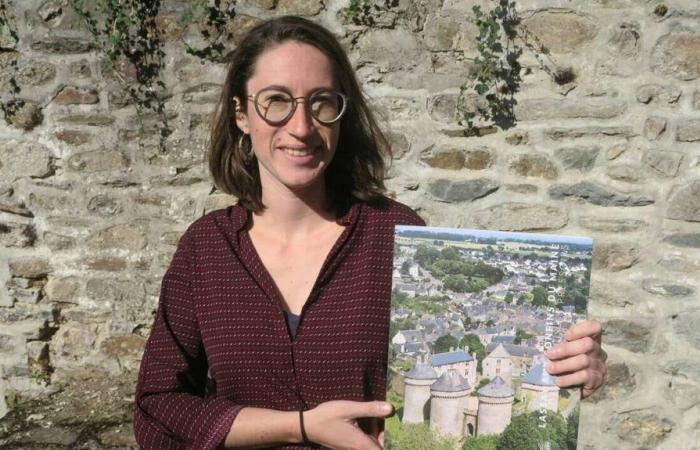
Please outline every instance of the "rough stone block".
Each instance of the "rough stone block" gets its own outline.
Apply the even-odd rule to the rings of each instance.
[[[443,16],[439,14],[429,14],[425,21],[424,28],[423,41],[426,47],[432,51],[444,51],[457,50],[464,51],[473,48],[473,40],[466,37],[469,36],[467,29],[467,22],[456,17],[450,16]]]
[[[513,172],[521,176],[542,178],[549,179],[556,179],[558,175],[557,167],[552,163],[546,155],[535,153],[530,153],[517,156],[510,162],[510,167]]]
[[[482,198],[498,190],[499,184],[493,180],[484,178],[462,181],[455,181],[444,179],[439,179],[431,182],[428,188],[429,192],[440,201],[449,202],[454,202],[473,201],[477,199]]]
[[[515,203],[514,202],[501,204],[485,209],[478,211],[474,214],[475,221],[478,226],[485,229],[493,229],[507,231],[534,231],[557,230],[566,226],[568,222],[568,216],[565,210],[551,206],[537,204]]]
[[[652,140],[657,140],[665,132],[667,124],[667,120],[664,118],[656,116],[651,116],[646,119],[644,126],[644,135],[647,139]]]
[[[33,87],[42,85],[54,79],[56,75],[56,67],[48,62],[37,59],[29,58],[21,56],[16,52],[4,52],[0,54],[0,90],[7,92],[11,87],[10,80],[14,77],[17,83],[22,87]],[[11,68],[14,62],[16,65],[16,69]]]
[[[652,329],[649,323],[638,321],[630,321],[619,319],[612,319],[604,323],[604,340],[607,345],[617,346],[636,353],[646,353],[650,345],[652,334]]]
[[[0,225],[0,246],[9,247],[16,247],[23,248],[32,246],[36,240],[36,235],[35,230],[32,224],[3,221]]]
[[[598,269],[608,270],[612,272],[616,272],[627,269],[638,263],[640,259],[640,252],[638,247],[631,243],[615,242],[597,242],[594,247],[592,260],[593,268]]]
[[[90,198],[87,205],[87,210],[102,217],[112,217],[119,214],[123,211],[123,208],[118,200],[112,196],[105,194],[99,194]]]
[[[616,58],[634,58],[638,55],[640,47],[640,25],[637,23],[623,22],[618,25],[608,43],[609,46]]]
[[[41,52],[51,54],[60,54],[83,53],[90,51],[93,47],[91,40],[71,37],[51,36],[47,37],[47,38],[33,42],[30,46],[33,51]]]
[[[608,119],[616,117],[625,112],[627,108],[627,104],[623,101],[608,99],[595,98],[591,99],[528,99],[522,100],[514,107],[516,119],[520,121],[529,121],[555,119],[576,119],[580,118],[603,119]]]
[[[457,105],[459,96],[458,94],[438,94],[429,98],[427,104],[427,109],[428,113],[432,119],[438,122],[445,122],[449,123],[455,121],[457,109]]]
[[[90,104],[94,104],[99,102],[99,95],[97,91],[93,89],[85,89],[68,86],[66,86],[58,93],[54,99],[54,103],[61,105]]]
[[[36,142],[11,140],[7,141],[0,141],[0,178],[4,181],[12,181],[21,177],[27,177],[40,178],[49,175],[53,170],[51,163],[51,154],[48,148]]]
[[[112,116],[98,113],[92,114],[75,114],[56,118],[57,122],[62,123],[76,125],[99,126],[103,126],[112,125],[116,119]]]
[[[589,401],[596,403],[603,400],[615,400],[629,397],[636,389],[640,380],[638,380],[639,374],[637,370],[631,370],[628,364],[622,362],[618,363],[608,363],[607,368],[606,380],[600,390],[590,397]]]
[[[675,177],[679,172],[681,163],[684,157],[683,153],[672,151],[663,151],[656,149],[648,150],[644,155],[644,163],[656,172],[667,177]]]
[[[420,160],[427,164],[428,166],[441,169],[456,170],[461,170],[464,166],[466,158],[464,153],[461,151],[456,149],[452,149],[436,151],[430,149],[421,155]]]
[[[700,180],[695,180],[678,188],[669,198],[669,207],[666,214],[667,218],[671,219],[695,222],[700,222]]]
[[[144,248],[147,244],[146,233],[146,226],[138,221],[137,223],[129,223],[114,225],[102,230],[94,232],[87,240],[88,245],[96,248],[107,249],[114,248],[132,250],[136,251]]]
[[[616,164],[607,168],[606,172],[609,177],[614,180],[629,183],[636,183],[640,181],[640,177],[641,175],[640,170],[643,169],[639,166],[626,164]]]
[[[594,216],[584,216],[579,219],[580,225],[585,228],[594,231],[613,233],[626,233],[640,230],[645,228],[649,225],[642,220],[632,219],[603,218]]]
[[[631,127],[596,127],[568,128],[554,128],[545,130],[544,134],[548,138],[556,141],[561,140],[574,139],[586,137],[596,138],[615,137],[623,137],[627,138],[634,137],[636,134]]]
[[[122,153],[115,151],[107,151],[98,150],[79,153],[72,156],[67,160],[66,166],[71,170],[78,172],[86,172],[88,173],[123,169],[128,167],[129,163],[127,159]]]
[[[656,448],[661,442],[665,440],[672,431],[675,423],[668,418],[661,416],[655,411],[647,409],[637,409],[630,411],[622,412],[613,419],[616,424],[618,437],[623,440],[635,444],[644,448]]]
[[[60,129],[55,131],[54,135],[61,141],[71,145],[78,146],[82,145],[91,141],[92,139],[92,135],[86,132],[75,130],[64,129]]]
[[[324,4],[322,0],[285,0],[277,3],[277,12],[281,15],[289,15],[312,16],[316,15],[322,11]]]
[[[651,58],[651,68],[656,72],[665,75],[671,76],[679,80],[688,81],[693,80],[700,77],[700,33],[694,32],[679,31],[670,33],[663,36],[656,42],[652,51]]]
[[[682,93],[681,89],[676,86],[670,85],[649,84],[645,84],[638,87],[636,91],[636,97],[639,103],[661,105],[673,105],[677,103]]]
[[[5,115],[5,119],[9,124],[26,131],[30,131],[43,122],[43,115],[41,107],[38,103],[27,100],[17,100],[13,105],[11,112],[8,111]]]
[[[78,277],[69,276],[71,277],[57,278],[49,277],[44,289],[47,298],[50,302],[73,303],[78,303],[77,295],[78,295],[80,286]]]
[[[694,289],[688,286],[673,283],[671,280],[651,279],[645,279],[642,284],[642,288],[647,292],[651,294],[666,297],[685,297],[694,293]]]
[[[572,185],[558,184],[552,185],[549,189],[549,196],[554,199],[575,198],[582,200],[595,205],[604,206],[645,206],[654,203],[654,199],[646,194],[639,192],[618,192],[596,183],[587,181],[583,181]]]
[[[700,141],[700,119],[688,119],[679,122],[677,126],[677,134],[676,139],[680,142],[696,142]]]
[[[35,279],[44,277],[52,271],[48,260],[40,257],[17,257],[9,260],[9,265],[10,271],[15,277],[19,277],[31,279]]]
[[[592,40],[598,32],[598,28],[592,19],[569,10],[552,10],[539,11],[523,20],[522,24],[530,33],[534,34],[546,49],[554,53],[564,53],[573,52]]]
[[[672,319],[671,327],[677,335],[689,343],[695,348],[700,348],[700,327],[697,326],[700,322],[700,310],[694,310],[686,311],[682,314],[674,315]]]
[[[679,247],[694,248],[700,248],[700,233],[675,233],[663,237],[662,242],[667,243],[671,245]]]
[[[414,67],[419,61],[423,52],[414,34],[405,29],[385,30],[372,30],[363,35],[358,41],[357,46],[359,63],[373,63],[377,64],[382,72],[392,71]]]
[[[566,169],[573,169],[583,171],[588,171],[593,168],[596,159],[601,150],[599,146],[595,145],[583,146],[564,147],[556,149],[554,153],[557,158]]]

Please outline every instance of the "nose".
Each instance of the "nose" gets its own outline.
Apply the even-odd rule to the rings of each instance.
[[[301,101],[297,100],[297,104],[295,109],[285,125],[291,134],[300,139],[306,138],[313,133],[314,129],[313,119],[305,99]]]

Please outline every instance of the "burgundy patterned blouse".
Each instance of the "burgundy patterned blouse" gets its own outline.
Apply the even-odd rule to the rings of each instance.
[[[384,399],[385,393],[394,224],[422,225],[423,221],[409,208],[390,200],[385,207],[356,203],[338,222],[347,227],[330,252],[302,311],[295,339],[290,339],[279,292],[260,260],[247,233],[248,213],[239,205],[215,211],[195,221],[183,235],[162,283],[158,313],[145,349],[136,390],[134,426],[137,441],[143,449],[214,449],[220,446],[241,408],[251,406],[284,410],[308,409],[328,400],[357,400]],[[281,448],[300,449],[309,447],[289,445]]]

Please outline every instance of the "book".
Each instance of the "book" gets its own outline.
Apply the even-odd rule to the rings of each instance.
[[[433,227],[397,226],[395,232],[387,392],[387,400],[393,404],[397,412],[385,425],[385,448],[390,450],[453,449],[474,450],[503,449],[567,450],[576,448],[580,399],[580,389],[560,389],[545,369],[548,361],[543,352],[562,340],[565,332],[571,325],[586,319],[592,255],[592,240],[586,237]]]

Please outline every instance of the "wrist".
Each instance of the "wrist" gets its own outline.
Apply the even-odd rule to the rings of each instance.
[[[301,443],[306,444],[306,445],[311,444],[311,442],[306,431],[305,414],[309,411],[301,410],[299,412],[299,424],[301,439]]]

